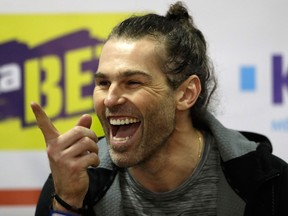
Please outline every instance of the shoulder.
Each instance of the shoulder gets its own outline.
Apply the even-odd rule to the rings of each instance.
[[[239,157],[234,158],[228,161],[222,161],[222,168],[228,181],[233,188],[241,192],[246,201],[251,198],[255,196],[256,190],[260,188],[268,182],[278,181],[280,179],[288,179],[288,167],[287,163],[278,157],[272,154],[272,146],[269,140],[264,136],[251,133],[244,132],[243,134],[247,139],[251,139],[251,136],[258,138],[255,141],[258,145],[256,149],[243,155]],[[286,180],[286,187],[287,189],[288,184]]]

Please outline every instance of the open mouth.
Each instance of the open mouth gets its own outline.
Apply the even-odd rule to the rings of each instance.
[[[114,141],[122,142],[126,141],[135,134],[140,125],[140,120],[136,118],[128,117],[115,118],[111,117],[109,120],[110,124],[111,132],[112,137]]]

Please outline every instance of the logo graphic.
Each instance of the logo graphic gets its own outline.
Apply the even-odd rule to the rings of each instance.
[[[242,66],[240,69],[240,87],[242,91],[247,92],[252,92],[256,90],[256,70],[254,66]]]
[[[44,149],[42,134],[36,124],[30,105],[31,101],[40,103],[61,134],[73,127],[83,113],[91,113],[93,119],[92,128],[99,137],[104,135],[100,122],[94,113],[92,95],[94,87],[94,74],[97,70],[100,52],[104,41],[113,27],[128,15],[124,13],[116,14],[72,14],[0,15],[1,28],[0,41],[0,133],[1,139],[0,150],[31,150]]]
[[[103,41],[99,39],[90,37],[88,30],[81,30],[49,41],[34,48],[30,49],[25,44],[14,41],[8,42],[0,45],[0,106],[0,120],[6,118],[17,117],[21,118],[23,127],[35,122],[34,117],[29,115],[25,111],[29,109],[30,101],[35,101],[41,104],[45,109],[49,117],[53,119],[60,117],[65,117],[85,112],[92,111],[92,104],[91,97],[94,86],[93,75],[97,68],[98,62],[97,49],[102,46]]]
[[[273,57],[273,102],[276,104],[282,104],[284,103],[283,99],[283,95],[285,92],[288,93],[288,72],[287,70],[285,75],[285,73],[283,63],[283,57],[280,55],[276,55],[274,56]]]
[[[272,55],[271,62],[271,89],[272,93],[271,94],[272,98],[269,100],[272,101],[272,107],[277,107],[281,106],[281,107],[285,106],[288,102],[284,100],[285,96],[288,95],[288,70],[285,69],[283,62],[284,57],[281,55]],[[240,66],[240,88],[241,92],[248,92],[252,93],[256,91],[257,87],[256,83],[257,81],[257,74],[255,66]],[[271,129],[274,131],[288,131],[288,116],[271,120]]]
[[[278,105],[284,104],[284,94],[288,94],[288,69],[286,72],[284,69],[283,60],[283,56],[279,55],[273,55],[272,58],[272,98],[273,104]],[[252,92],[256,90],[256,70],[255,66],[241,66],[240,69],[240,87],[241,91],[246,92]]]

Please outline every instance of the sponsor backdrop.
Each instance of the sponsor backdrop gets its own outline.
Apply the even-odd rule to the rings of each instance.
[[[97,68],[100,51],[106,36],[116,23],[134,13],[153,11],[164,14],[172,1],[146,1],[118,0],[78,1],[74,0],[50,1],[18,0],[12,1],[0,0],[0,138],[0,215],[33,215],[40,190],[49,172],[48,160],[45,151],[45,145],[30,108],[30,102],[34,101],[41,104],[58,129],[62,132],[72,128],[82,113],[93,113],[93,102],[91,97],[94,85],[93,74]],[[288,162],[288,60],[288,32],[286,28],[288,15],[284,10],[288,7],[288,1],[235,1],[221,0],[216,2],[210,1],[186,1],[198,27],[202,30],[208,42],[210,56],[214,64],[219,83],[219,88],[213,103],[216,115],[227,127],[267,134],[273,143],[275,154]],[[99,136],[104,135],[98,120],[94,115],[92,127]]]

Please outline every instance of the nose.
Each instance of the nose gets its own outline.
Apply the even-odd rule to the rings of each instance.
[[[105,98],[104,99],[104,105],[109,108],[110,108],[117,105],[123,104],[125,102],[125,98],[123,96],[123,92],[120,87],[116,84],[111,84],[109,87],[108,92]]]

